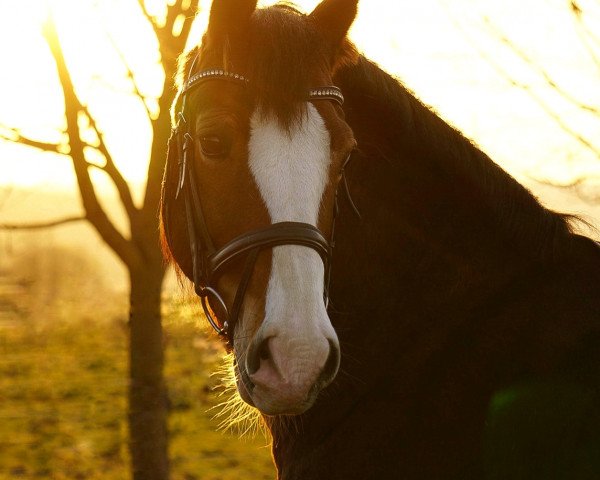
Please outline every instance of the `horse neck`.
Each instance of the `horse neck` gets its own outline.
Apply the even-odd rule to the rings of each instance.
[[[394,79],[366,59],[361,57],[357,65],[343,69],[336,80],[345,93],[347,121],[354,130],[360,151],[355,165],[349,167],[348,176],[353,198],[363,212],[364,222],[343,232],[353,241],[381,257],[384,264],[377,267],[391,267],[396,273],[400,263],[425,275],[444,271],[454,277],[481,279],[525,263],[535,262],[542,264],[553,261],[569,240],[570,232],[565,218],[542,207],[531,194],[463,136],[421,103]],[[445,275],[442,282],[449,282]]]

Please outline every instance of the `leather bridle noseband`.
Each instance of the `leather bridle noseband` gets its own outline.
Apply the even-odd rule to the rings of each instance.
[[[186,99],[189,92],[204,81],[211,80],[232,81],[245,86],[250,81],[241,75],[220,69],[205,70],[191,76],[197,57],[191,65],[189,78],[180,91],[181,101],[181,108],[178,114],[178,122],[169,139],[169,159],[176,151],[179,171],[175,199],[183,193],[186,219],[192,262],[192,278],[196,294],[200,297],[205,314],[212,327],[221,335],[230,335],[240,313],[245,293],[250,281],[258,255],[262,249],[283,245],[298,245],[308,247],[316,251],[323,261],[325,274],[324,285],[324,301],[327,308],[328,302],[331,262],[335,224],[338,208],[336,187],[331,235],[331,241],[328,241],[320,230],[311,224],[296,222],[278,222],[262,228],[245,233],[233,239],[219,249],[215,248],[207,227],[197,187],[194,157],[195,153],[194,139],[190,131],[190,125],[186,118]],[[224,267],[244,254],[247,255],[240,281],[230,311],[223,298],[218,292],[214,283],[216,277]],[[340,89],[334,85],[310,90],[306,100],[328,100],[343,104],[344,98]],[[350,159],[350,155],[342,167],[342,176],[347,187],[343,169]]]

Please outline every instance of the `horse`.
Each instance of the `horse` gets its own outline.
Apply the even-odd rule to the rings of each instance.
[[[346,35],[356,16],[358,0],[324,0],[308,15],[287,4],[258,9],[256,0],[213,0],[203,41],[181,58],[172,115],[173,127],[163,182],[160,221],[165,254],[193,284],[209,320],[231,353],[239,397],[260,413],[271,434],[273,456],[279,479],[600,479],[600,248],[590,239],[575,232],[576,218],[550,211],[471,142],[423,104],[397,80],[359,53]]]

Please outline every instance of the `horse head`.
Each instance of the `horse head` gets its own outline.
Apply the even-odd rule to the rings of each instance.
[[[179,93],[173,107],[173,130],[163,186],[161,228],[166,253],[193,283],[202,300],[208,317],[233,351],[237,386],[241,397],[266,415],[299,414],[311,407],[320,391],[335,378],[340,362],[340,344],[327,312],[328,265],[332,247],[337,191],[344,165],[356,144],[341,107],[343,95],[333,84],[333,77],[339,66],[356,60],[356,52],[345,37],[357,12],[357,0],[325,0],[306,16],[286,6],[256,9],[256,0],[214,0],[204,41],[181,60],[178,83]]]

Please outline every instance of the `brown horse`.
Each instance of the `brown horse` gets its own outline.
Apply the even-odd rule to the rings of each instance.
[[[161,223],[166,253],[194,284],[209,319],[233,352],[239,395],[262,413],[273,437],[273,452],[280,479],[600,479],[600,250],[592,240],[572,233],[568,217],[550,211],[464,137],[419,102],[402,85],[358,53],[345,36],[356,14],[358,0],[325,0],[308,16],[286,5],[256,10],[256,0],[214,0],[204,41],[182,59],[162,198]]]

